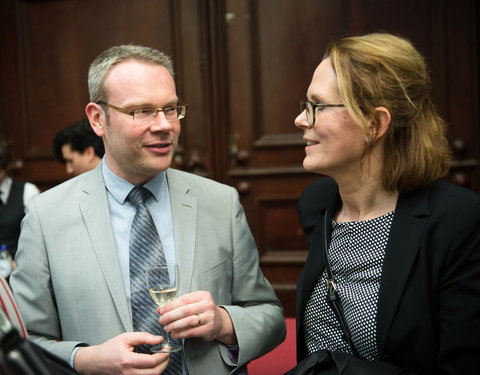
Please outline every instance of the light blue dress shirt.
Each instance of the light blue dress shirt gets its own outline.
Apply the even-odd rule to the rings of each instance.
[[[131,313],[130,286],[129,257],[129,240],[131,227],[136,211],[135,205],[126,200],[129,193],[135,186],[115,175],[108,167],[104,158],[102,168],[106,188],[112,227],[117,254],[122,274],[129,307]],[[162,243],[167,263],[176,263],[174,236],[170,200],[165,172],[161,172],[143,186],[147,188],[152,194],[154,198],[147,199],[146,205],[154,221],[160,238]]]

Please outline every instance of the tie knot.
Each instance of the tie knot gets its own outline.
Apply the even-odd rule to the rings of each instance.
[[[130,192],[127,197],[127,199],[136,205],[141,204],[145,204],[145,201],[151,196],[151,192],[146,188],[143,186],[135,186]]]

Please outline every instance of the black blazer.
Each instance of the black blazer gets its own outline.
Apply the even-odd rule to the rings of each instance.
[[[480,195],[442,180],[437,180],[425,188],[399,195],[385,255],[379,295],[377,319],[377,340],[381,358],[400,367],[421,374],[480,374]],[[324,216],[327,211],[327,224],[341,205],[338,187],[332,178],[322,178],[311,184],[303,193],[298,204],[299,217],[311,248],[297,286],[297,362],[308,355],[303,333],[303,315],[306,304],[324,267],[322,255],[324,232]],[[327,225],[327,238],[329,242],[331,226]]]

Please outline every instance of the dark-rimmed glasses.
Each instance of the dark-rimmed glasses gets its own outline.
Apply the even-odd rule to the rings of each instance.
[[[301,100],[300,104],[300,108],[301,112],[306,111],[306,116],[309,127],[313,127],[313,126],[315,122],[315,114],[317,109],[320,108],[320,110],[322,110],[329,107],[344,107],[344,104],[332,104],[318,103],[314,103],[308,100]]]
[[[132,116],[134,121],[139,124],[143,125],[147,125],[151,123],[156,119],[159,112],[163,112],[165,116],[168,121],[173,121],[180,120],[184,118],[186,113],[187,105],[182,105],[168,106],[164,108],[142,108],[134,110],[129,110],[107,103],[103,101],[97,101],[96,103],[101,105],[105,105],[122,113]]]

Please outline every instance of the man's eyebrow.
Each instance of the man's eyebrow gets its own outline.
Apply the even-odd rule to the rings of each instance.
[[[141,104],[135,104],[133,103],[128,105],[127,108],[132,107],[130,108],[143,109],[152,109],[168,107],[178,105],[179,101],[178,97],[170,101],[166,102],[163,106],[164,107],[159,107],[156,105],[152,103],[147,103],[145,102]]]

